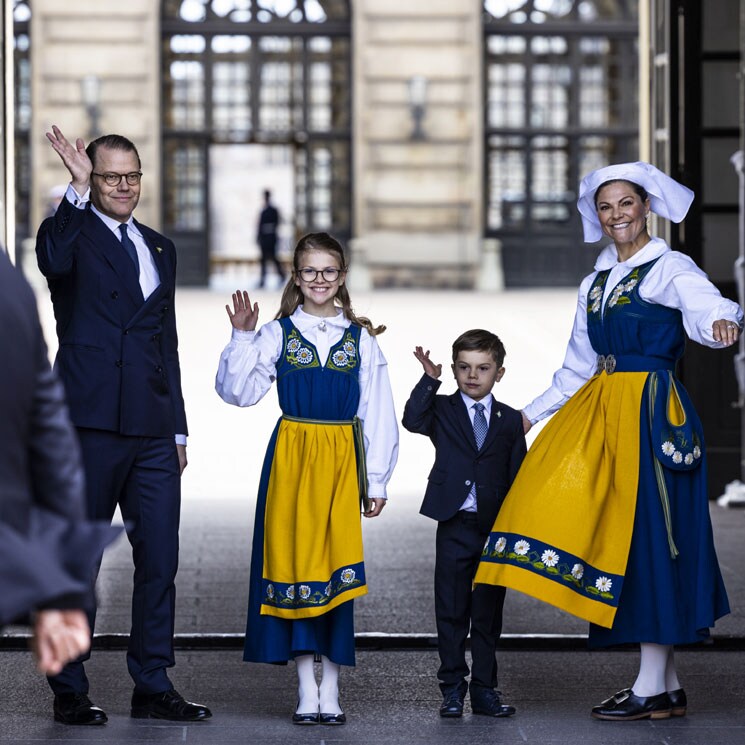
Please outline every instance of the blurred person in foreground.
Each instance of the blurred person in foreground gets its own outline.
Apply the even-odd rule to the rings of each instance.
[[[76,437],[67,412],[62,387],[50,367],[32,290],[0,249],[0,349],[4,358],[0,370],[0,509],[0,626],[8,624],[30,624],[33,630],[32,645],[40,672],[56,675],[66,663],[89,649],[90,641],[86,610],[92,608],[95,571],[105,547],[118,534],[120,529],[85,521],[84,479]]]
[[[601,250],[592,273],[581,282],[575,319],[563,366],[554,374],[552,386],[523,409],[524,429],[556,412],[532,445],[493,526],[475,581],[499,584],[528,593],[590,622],[589,643],[592,648],[631,643],[640,645],[640,667],[635,681],[592,709],[592,717],[604,720],[664,719],[686,714],[687,698],[676,671],[673,646],[706,640],[715,621],[730,611],[714,546],[707,491],[706,451],[700,420],[674,370],[688,339],[717,350],[735,344],[743,325],[743,312],[736,302],[725,299],[691,258],[648,233],[648,212],[681,223],[693,200],[693,192],[646,162],[609,165],[587,175],[580,184],[578,206],[587,243],[597,242],[604,234],[614,241]]]

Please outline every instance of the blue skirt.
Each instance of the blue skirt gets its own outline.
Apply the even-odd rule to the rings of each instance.
[[[321,655],[338,664],[351,666],[355,664],[353,601],[347,601],[321,616],[297,620],[290,620],[261,614],[264,531],[267,492],[279,426],[277,424],[270,440],[262,469],[256,508],[249,585],[249,598],[243,661],[284,664],[298,656],[309,654]]]
[[[704,640],[717,619],[729,613],[729,605],[714,546],[708,499],[706,449],[704,444],[700,466],[690,471],[676,471],[664,468],[670,504],[673,538],[680,554],[674,560],[670,555],[663,512],[654,470],[652,439],[648,416],[640,415],[640,446],[639,483],[632,538],[623,588],[612,629],[590,624],[589,647],[602,647],[627,643],[688,644]],[[696,415],[684,388],[678,384],[678,391],[690,415]],[[648,394],[645,388],[640,413],[648,411]]]

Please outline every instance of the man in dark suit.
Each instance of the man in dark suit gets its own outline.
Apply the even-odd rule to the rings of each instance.
[[[85,520],[84,478],[77,441],[67,413],[62,386],[50,368],[33,292],[0,248],[0,348],[4,356],[0,371],[0,568],[0,625],[11,623],[33,624],[33,646],[40,671],[56,675],[64,664],[87,650],[91,641],[85,610],[93,606],[93,578],[105,546],[121,531],[104,523],[94,524]]]
[[[439,713],[443,717],[462,717],[465,692],[469,689],[473,713],[496,717],[510,716],[515,713],[514,707],[503,703],[497,687],[496,647],[501,633],[505,588],[491,585],[472,585],[484,545],[499,509],[526,453],[521,413],[494,399],[490,390],[503,377],[504,345],[492,332],[478,329],[464,332],[452,346],[453,371],[459,391],[449,396],[437,395],[442,366],[434,364],[420,346],[414,352],[425,372],[405,405],[403,423],[407,430],[429,436],[435,447],[435,459],[420,512],[437,521],[435,580],[435,608],[441,664],[438,673],[443,700]],[[465,682],[469,671],[465,655],[469,626],[471,635],[472,668],[470,686]]]
[[[265,204],[260,214],[258,226],[257,237],[261,252],[261,273],[259,287],[264,287],[266,278],[267,266],[269,262],[274,263],[280,281],[284,281],[284,272],[276,253],[278,238],[278,230],[280,218],[278,210],[271,202],[271,194],[270,190],[264,190],[264,197]]]
[[[116,134],[99,137],[86,147],[80,138],[72,145],[55,126],[47,137],[72,177],[70,185],[55,214],[41,223],[36,248],[38,264],[50,287],[59,344],[56,366],[66,391],[71,417],[79,435],[86,477],[89,517],[110,520],[119,504],[133,550],[135,569],[131,627],[127,663],[134,685],[131,716],[191,721],[210,717],[207,707],[185,701],[174,689],[165,670],[174,664],[173,640],[180,503],[180,475],[186,465],[186,420],[181,387],[174,303],[176,255],[172,241],[131,217],[140,197],[141,162],[133,142]],[[55,695],[55,717],[66,724],[102,724],[107,720],[104,712],[90,703],[82,659],[49,680]]]

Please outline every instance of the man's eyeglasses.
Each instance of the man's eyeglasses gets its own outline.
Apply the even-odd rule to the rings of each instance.
[[[120,185],[122,179],[126,179],[127,184],[132,185],[136,185],[140,183],[142,175],[142,172],[131,172],[126,174],[112,173],[114,172],[100,173],[92,172],[92,174],[103,179],[108,186],[112,187]]]
[[[328,267],[322,270],[316,270],[309,267],[301,268],[297,273],[298,275],[304,282],[309,283],[315,281],[320,274],[323,278],[323,279],[329,282],[333,282],[337,280],[341,273],[340,269],[332,267]]]

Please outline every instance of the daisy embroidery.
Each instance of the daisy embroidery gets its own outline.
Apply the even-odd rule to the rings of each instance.
[[[287,350],[289,353],[293,353],[300,349],[301,344],[298,338],[293,338],[288,341],[287,346]]]
[[[584,572],[584,567],[581,563],[576,563],[572,568],[571,573],[572,577],[578,580],[582,579]]]
[[[294,600],[295,594],[295,589],[293,585],[290,585],[286,590],[286,597],[290,600]]]
[[[306,585],[301,585],[299,588],[299,594],[301,599],[308,599],[311,593],[311,588]]]
[[[672,456],[675,451],[674,444],[669,440],[662,443],[662,450],[665,456]]]
[[[273,599],[274,597],[274,588],[272,584],[269,584],[266,589],[266,594],[269,599]]]
[[[676,450],[672,455],[672,459],[675,464],[680,464],[683,460],[683,456],[681,452]]]
[[[505,537],[501,537],[497,539],[495,545],[495,549],[498,553],[502,553],[506,547],[506,541]]]
[[[354,570],[350,568],[345,568],[341,573],[341,581],[345,584],[350,584],[354,580],[356,575]]]
[[[697,459],[701,457],[701,450],[700,448],[697,444],[693,449],[693,456],[696,460]]]
[[[339,350],[332,355],[332,361],[335,366],[340,367],[345,367],[348,365],[349,359],[348,355],[345,351]]]
[[[528,541],[524,540],[519,540],[515,543],[514,550],[517,555],[526,555],[530,549],[530,545]]]
[[[297,351],[296,358],[299,363],[305,365],[309,364],[313,359],[313,354],[308,348],[302,347]]]
[[[611,589],[612,585],[612,581],[609,577],[602,576],[595,580],[595,586],[599,591],[603,592],[607,592]]]
[[[343,350],[347,355],[351,356],[355,356],[355,349],[354,342],[350,341],[346,341],[343,345]]]
[[[547,549],[542,553],[541,560],[547,567],[553,567],[557,564],[559,560],[559,556],[555,551],[551,549]]]

